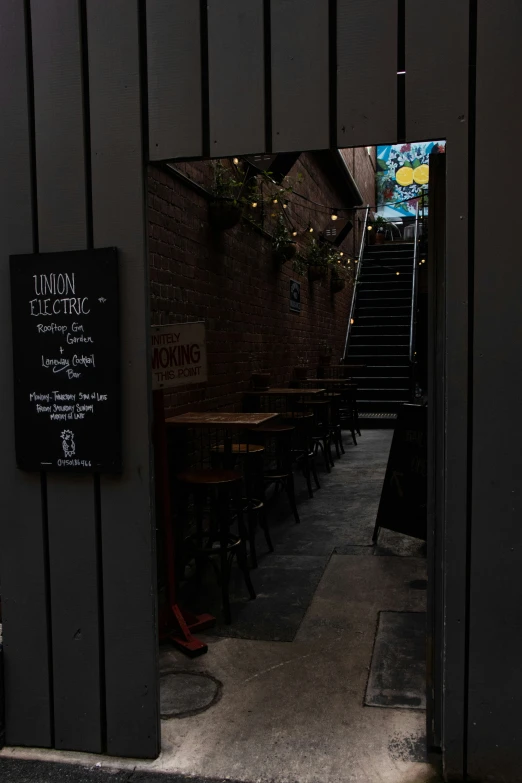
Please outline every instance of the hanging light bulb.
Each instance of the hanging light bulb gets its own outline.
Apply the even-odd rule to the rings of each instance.
[[[352,317],[350,320],[351,325],[355,324],[354,323],[354,319]]]
[[[338,262],[338,264],[341,264],[341,260],[339,257]]]
[[[340,253],[341,258],[343,256],[344,254],[344,253],[342,250]]]
[[[296,237],[298,232],[297,231],[293,231],[292,234],[292,236]]]
[[[287,209],[288,205],[285,203],[283,203],[283,208],[286,209]]]
[[[277,204],[278,203],[278,199],[276,198],[274,198],[273,201],[274,204]]]
[[[334,210],[331,215],[331,219],[332,221],[336,221],[338,218],[338,216],[335,210]]]
[[[424,264],[425,263],[425,259],[422,259],[421,262],[421,264]]]
[[[240,164],[239,163],[239,159],[236,157],[233,158],[233,163],[236,165]]]
[[[310,226],[309,231],[311,233],[313,233],[314,230],[313,227]]]
[[[367,228],[368,231],[370,231],[374,228],[370,225],[368,225]]]
[[[400,274],[399,270],[398,272],[397,270],[396,275],[399,276]]]
[[[254,201],[251,206],[254,208],[256,208],[258,204],[256,204],[258,203]]]

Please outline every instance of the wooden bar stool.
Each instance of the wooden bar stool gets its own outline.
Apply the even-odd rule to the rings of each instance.
[[[341,427],[349,430],[351,434],[354,445],[357,445],[356,432],[360,437],[356,397],[357,384],[348,383],[342,386],[341,395],[340,411],[339,411]]]
[[[195,469],[184,471],[176,477],[182,486],[185,509],[188,505],[188,499],[192,495],[194,502],[196,533],[189,541],[192,546],[198,575],[201,576],[203,562],[219,555],[220,563],[219,577],[221,586],[223,614],[226,624],[231,622],[229,587],[232,563],[235,554],[251,599],[256,599],[256,594],[250,578],[246,545],[246,532],[243,520],[242,485],[242,476],[238,471],[214,469]],[[209,519],[206,528],[204,523],[205,509],[209,503]],[[237,519],[237,534],[230,530]]]
[[[331,428],[330,424],[331,414],[331,403],[329,399],[323,398],[303,402],[302,405],[310,408],[314,414],[314,426],[312,434],[312,439],[314,447],[314,456],[321,450],[327,472],[331,472],[331,468],[334,464],[331,452]]]
[[[336,450],[338,460],[345,452],[342,439],[341,414],[341,403],[342,395],[338,392],[329,392],[324,395],[331,401],[330,435]]]
[[[265,487],[275,484],[280,486],[286,491],[296,523],[300,523],[300,520],[295,497],[295,486],[292,465],[292,438],[296,427],[283,424],[272,424],[268,423],[257,428],[252,433],[253,437],[263,439],[266,448],[267,441],[273,441],[275,448],[273,463],[264,466],[263,477]]]
[[[280,417],[282,422],[295,427],[295,434],[292,451],[297,464],[301,463],[303,471],[307,484],[309,497],[313,499],[313,490],[311,480],[312,475],[317,489],[321,488],[318,478],[315,461],[313,438],[314,418],[313,412],[309,411],[289,411]]]
[[[256,536],[258,520],[260,526],[264,533],[269,552],[273,552],[274,548],[270,535],[266,512],[265,490],[263,476],[263,462],[265,450],[263,445],[251,443],[234,443],[229,446],[230,458],[234,461],[233,468],[237,460],[241,460],[245,491],[243,499],[243,510],[248,520],[248,531],[250,555],[252,568],[257,568]],[[225,455],[225,444],[212,447],[211,462],[213,466],[217,466],[223,459]]]

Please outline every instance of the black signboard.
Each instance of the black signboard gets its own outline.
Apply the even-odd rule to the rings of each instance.
[[[426,541],[427,525],[427,407],[418,405],[406,404],[400,407],[389,456],[380,502],[374,536],[377,540],[379,528],[383,528],[421,539]]]
[[[297,312],[301,312],[301,296],[300,289],[301,287],[299,282],[291,279],[290,284],[290,310]]]
[[[15,404],[16,461],[19,468],[30,471],[68,471],[90,473],[116,473],[121,471],[121,412],[118,267],[116,248],[14,256],[10,257]]]

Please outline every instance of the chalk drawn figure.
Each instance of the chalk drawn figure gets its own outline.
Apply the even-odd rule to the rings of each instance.
[[[74,433],[70,430],[65,430],[61,432],[62,444],[63,451],[66,458],[69,458],[74,456],[76,452],[76,449],[74,437]]]

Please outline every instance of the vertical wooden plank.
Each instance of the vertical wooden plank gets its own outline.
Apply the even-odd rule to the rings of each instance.
[[[147,50],[148,68],[149,150],[150,160],[159,160],[203,155],[202,118],[200,7],[198,0],[147,0]]]
[[[444,513],[445,479],[444,465],[445,431],[444,425],[446,392],[445,363],[445,330],[446,224],[446,155],[433,155],[430,164],[428,239],[428,392],[428,535],[427,540],[428,562],[427,609],[427,646],[428,652],[426,710],[428,747],[442,748],[443,678],[444,622]]]
[[[49,547],[51,579],[51,611],[53,634],[53,673],[55,748],[97,752],[102,751],[100,660],[100,630],[93,478],[47,475]],[[47,4],[31,0],[35,110],[35,135],[40,252],[84,249],[87,245],[87,227],[81,46],[79,3],[68,0],[55,0]]]
[[[468,234],[469,216],[468,193],[468,153],[467,124],[449,133],[446,151],[446,200],[445,357],[445,418],[437,424],[444,429],[444,487],[437,487],[437,492],[444,492],[443,520],[437,518],[437,527],[444,529],[444,637],[443,641],[444,657],[443,746],[445,773],[449,779],[461,779],[463,774],[465,729],[465,673],[467,664],[465,642],[467,576],[466,571],[466,522],[468,510],[467,487],[468,456],[468,365],[469,357],[468,324]]]
[[[264,64],[263,0],[251,0],[247,3],[242,0],[230,0],[225,4],[217,0],[209,0],[208,5],[209,102],[210,122],[210,152],[215,158],[237,154],[265,152]]]
[[[51,666],[47,595],[46,560],[47,543],[42,504],[40,476],[20,472],[15,468],[14,443],[12,358],[10,309],[9,254],[34,252],[36,239],[33,235],[31,171],[31,137],[28,84],[30,68],[27,59],[24,5],[18,0],[5,0],[0,5],[0,103],[2,118],[0,125],[0,295],[0,408],[4,412],[0,420],[2,495],[2,512],[0,516],[0,567],[2,594],[6,744],[51,747],[52,737],[50,670]]]
[[[471,531],[468,774],[470,779],[511,780],[520,779],[521,755],[520,713],[522,708],[522,669],[520,665],[522,570],[522,494],[521,490],[522,460],[522,413],[519,396],[522,385],[520,297],[522,274],[516,213],[520,187],[509,162],[517,153],[522,133],[522,110],[513,90],[514,81],[522,69],[520,35],[522,28],[522,6],[518,0],[498,0],[494,4],[478,2],[476,82],[476,121],[474,315],[472,524]],[[502,203],[509,206],[496,222],[492,218],[492,194],[501,193]],[[492,148],[497,154],[500,165],[492,164]]]
[[[299,151],[329,148],[329,15],[328,0],[271,0],[271,18],[272,144],[272,152]]]
[[[438,424],[445,429],[445,486],[444,519],[436,521],[445,529],[444,552],[444,670],[443,741],[445,772],[448,777],[461,778],[464,771],[466,639],[466,577],[468,444],[468,239],[469,217],[468,190],[468,110],[469,0],[457,4],[444,0],[435,14],[429,0],[406,0],[406,136],[409,141],[447,139],[446,183],[447,189],[446,212],[446,347],[445,351],[446,403],[445,421]]]
[[[448,137],[449,127],[455,127],[456,123],[466,124],[467,114],[469,0],[456,3],[451,0],[440,0],[434,13],[433,3],[428,0],[406,0],[406,137],[408,141],[433,140]]]
[[[338,0],[337,51],[337,142],[339,147],[362,146],[395,141],[397,133],[397,37],[398,5],[397,0]]]
[[[142,148],[140,62],[140,37],[138,3],[125,0],[87,0],[88,21],[92,162],[94,246],[117,246],[120,254],[124,473],[119,479],[102,479],[101,493],[104,599],[107,731],[107,751],[114,756],[157,757],[160,747],[157,659],[158,651],[156,605],[156,561],[151,488],[150,451],[149,302],[145,188],[146,172]]]

